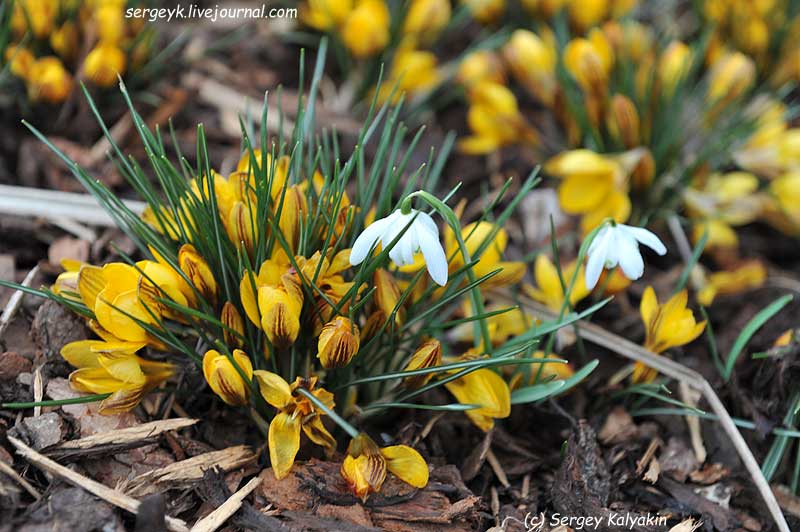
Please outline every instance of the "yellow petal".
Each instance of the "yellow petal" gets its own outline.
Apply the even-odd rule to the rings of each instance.
[[[300,314],[302,298],[299,305],[294,296],[289,294],[284,290],[268,286],[263,286],[258,289],[258,305],[261,312],[261,326],[271,343],[278,348],[286,348],[295,342],[300,330]]]
[[[111,376],[120,381],[129,384],[143,384],[145,381],[145,376],[140,366],[138,357],[135,355],[117,352],[111,352],[98,355],[98,362]]]
[[[445,383],[445,387],[450,391],[461,404],[469,404],[480,405],[481,408],[468,410],[464,413],[482,430],[487,431],[493,426],[493,419],[509,417],[510,413],[510,392],[505,381],[490,369],[483,368],[471,372],[456,380]]]
[[[644,292],[640,304],[640,313],[645,324],[647,326],[653,322],[658,308],[658,301],[654,290],[652,286],[647,286]]]
[[[410,447],[403,445],[396,445],[383,448],[379,451],[386,461],[387,469],[401,480],[417,488],[424,488],[427,484],[429,476],[428,466],[423,458],[417,451]]]
[[[269,426],[268,443],[270,454],[270,460],[273,471],[277,479],[281,479],[287,476],[294,462],[295,458],[300,446],[300,421],[292,416],[280,411],[272,421]]]
[[[137,406],[141,399],[145,390],[143,386],[132,386],[119,389],[110,396],[101,402],[98,411],[101,415],[114,415],[130,411]]]
[[[105,287],[106,281],[105,276],[103,272],[103,268],[90,265],[84,265],[80,270],[78,277],[78,290],[82,300],[90,310],[94,310],[97,296],[101,290]]]
[[[290,385],[280,376],[274,373],[263,370],[256,370],[253,373],[257,380],[261,394],[268,403],[276,408],[281,409],[285,408],[292,400],[292,393]]]
[[[329,322],[323,327],[318,340],[318,351],[317,355],[323,367],[327,369],[344,367],[351,361],[358,351],[360,346],[360,333],[359,328],[346,318],[339,316]]]

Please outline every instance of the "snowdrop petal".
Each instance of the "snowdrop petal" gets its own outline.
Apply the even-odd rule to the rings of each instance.
[[[590,290],[594,288],[598,281],[601,273],[605,265],[609,244],[612,239],[613,234],[609,228],[603,228],[596,236],[589,248],[587,266],[585,272],[585,277],[586,287]]]
[[[436,224],[430,215],[424,212],[419,212],[416,219],[419,224],[421,229],[424,229],[431,233],[434,237],[438,239],[439,230]]]
[[[632,280],[637,280],[642,276],[644,269],[644,263],[638,247],[636,239],[630,234],[623,232],[618,232],[616,241],[618,253],[619,264],[625,276]]]
[[[647,246],[660,255],[666,254],[667,250],[665,246],[655,234],[645,228],[635,227],[624,225],[620,225],[623,229],[639,242]]]
[[[351,265],[357,265],[364,261],[375,243],[381,238],[388,225],[390,224],[392,216],[377,220],[367,227],[364,230],[357,238],[352,247],[349,260]]]
[[[438,238],[438,230],[436,235],[430,234],[432,233],[424,229],[419,231],[419,244],[426,264],[427,270],[434,282],[443,287],[447,283],[448,275],[448,266],[445,252]]]

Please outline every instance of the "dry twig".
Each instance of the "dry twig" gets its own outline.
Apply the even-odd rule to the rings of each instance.
[[[244,499],[261,483],[261,477],[255,477],[211,513],[205,517],[201,519],[192,527],[191,532],[212,532],[216,530],[221,526],[234,514],[238,511],[242,504]]]
[[[106,486],[94,480],[84,476],[40,454],[19,440],[11,436],[7,436],[8,440],[16,449],[18,454],[35,466],[93,494],[103,500],[134,514],[138,512],[141,501]],[[168,529],[174,532],[189,532],[185,524],[182,520],[166,516],[165,521]]]

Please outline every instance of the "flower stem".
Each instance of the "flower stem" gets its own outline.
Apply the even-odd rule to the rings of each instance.
[[[315,407],[324,412],[328,416],[346,432],[353,438],[358,437],[359,431],[336,413],[336,412],[329,408],[312,393],[305,388],[299,387],[296,391],[306,397],[313,403]]]
[[[411,198],[418,196],[438,212],[446,221],[451,227],[457,242],[465,264],[470,262],[470,254],[463,239],[460,222],[452,209],[439,199],[427,192],[422,190],[409,194],[403,202],[410,202]],[[492,343],[486,319],[481,319],[475,321],[475,328],[480,330],[480,337],[483,343],[483,349],[487,352],[491,353]],[[475,315],[482,316],[485,312],[482,297],[479,286],[475,285],[471,290],[471,302]],[[470,283],[474,283],[476,279],[473,268],[467,268],[466,274]],[[476,345],[477,341],[478,335],[476,335]]]
[[[104,394],[96,394],[66,399],[56,400],[49,400],[33,402],[4,403],[0,404],[0,408],[13,409],[25,409],[39,407],[52,407],[64,405],[98,402],[112,395],[111,393],[106,393]]]

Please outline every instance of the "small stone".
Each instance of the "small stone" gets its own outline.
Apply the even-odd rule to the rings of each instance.
[[[24,372],[17,375],[16,382],[26,387],[30,387],[33,381],[33,377],[32,373],[28,372]]]
[[[32,362],[28,359],[13,351],[7,351],[9,352],[0,353],[0,380],[14,380],[22,373],[30,373],[32,369]]]
[[[61,416],[54,412],[50,412],[37,417],[32,417],[24,418],[22,422],[24,428],[31,440],[32,446],[35,450],[39,450],[60,443],[63,439],[65,428]]]

